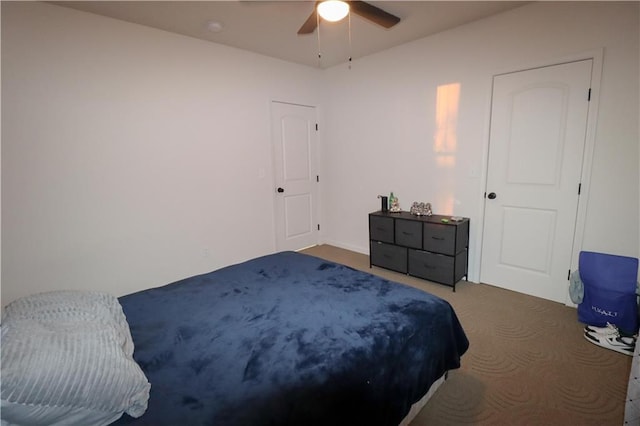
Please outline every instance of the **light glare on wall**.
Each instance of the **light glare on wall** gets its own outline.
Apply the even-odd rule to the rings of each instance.
[[[436,111],[436,130],[434,140],[434,151],[437,155],[437,162],[440,167],[451,168],[455,167],[455,159],[457,148],[457,132],[458,116],[460,93],[460,83],[450,83],[452,84],[441,85],[437,87]]]

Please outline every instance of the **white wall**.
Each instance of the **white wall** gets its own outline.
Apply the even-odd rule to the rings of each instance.
[[[404,209],[408,209],[413,201],[431,201],[435,213],[466,216],[471,218],[470,280],[478,281],[480,265],[479,246],[483,211],[492,75],[548,64],[588,51],[604,49],[604,62],[590,183],[583,191],[588,197],[582,249],[637,257],[640,253],[639,232],[639,109],[637,96],[639,88],[639,3],[581,2],[539,2],[355,61],[351,70],[341,65],[328,70],[324,76],[328,88],[325,101],[326,127],[323,164],[327,169],[325,215],[328,232],[325,241],[339,246],[368,253],[367,213],[379,209],[378,195],[394,191]],[[460,83],[460,95],[454,132],[448,138],[456,142],[444,151],[436,146],[436,94],[439,86]]]
[[[274,251],[273,198],[269,108],[271,99],[318,105],[320,71],[215,44],[52,5],[32,2],[2,2],[2,304],[32,292],[64,288],[81,288],[108,291],[119,295],[158,285]]]
[[[479,272],[479,224],[482,213],[492,74],[550,62],[588,50],[604,48],[604,62],[593,163],[583,249],[638,256],[640,248],[639,106],[638,3],[541,2],[354,61],[351,71],[342,65],[325,71],[299,66],[210,43],[47,4],[28,2],[2,2],[2,303],[32,292],[61,288],[101,289],[122,295],[274,251],[269,103],[272,99],[319,105],[324,242],[368,253],[367,213],[380,207],[376,196],[394,190],[406,210],[414,200],[431,201],[437,213],[471,216],[471,280],[477,280]],[[454,145],[448,152],[434,151],[436,89],[451,82],[461,84]]]

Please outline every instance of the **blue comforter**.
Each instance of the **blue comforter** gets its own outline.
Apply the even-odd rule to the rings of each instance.
[[[282,252],[120,298],[135,344],[135,357],[151,384],[149,408],[141,418],[134,419],[126,415],[116,423],[143,425],[218,425],[227,426],[296,425],[397,425],[411,407],[444,372],[460,367],[460,358],[468,347],[468,341],[452,307],[444,300],[414,288],[396,283],[338,264],[295,252]]]

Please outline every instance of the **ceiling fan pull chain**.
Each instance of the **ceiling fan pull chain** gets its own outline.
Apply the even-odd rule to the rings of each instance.
[[[318,55],[318,67],[321,67],[321,60],[322,56],[321,52],[320,35],[320,18],[319,13],[316,12],[317,30],[317,35]]]
[[[351,69],[352,57],[352,49],[351,28],[351,12],[349,9],[348,16],[348,32],[349,50],[348,67],[349,71]]]

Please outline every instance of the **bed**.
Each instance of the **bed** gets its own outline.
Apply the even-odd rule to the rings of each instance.
[[[355,425],[399,425],[412,408],[449,370],[458,368],[469,343],[454,311],[448,302],[422,291],[335,263],[296,252],[281,252],[119,298],[135,348],[133,358],[150,384],[148,406],[143,414],[125,412],[114,424],[125,425]]]

